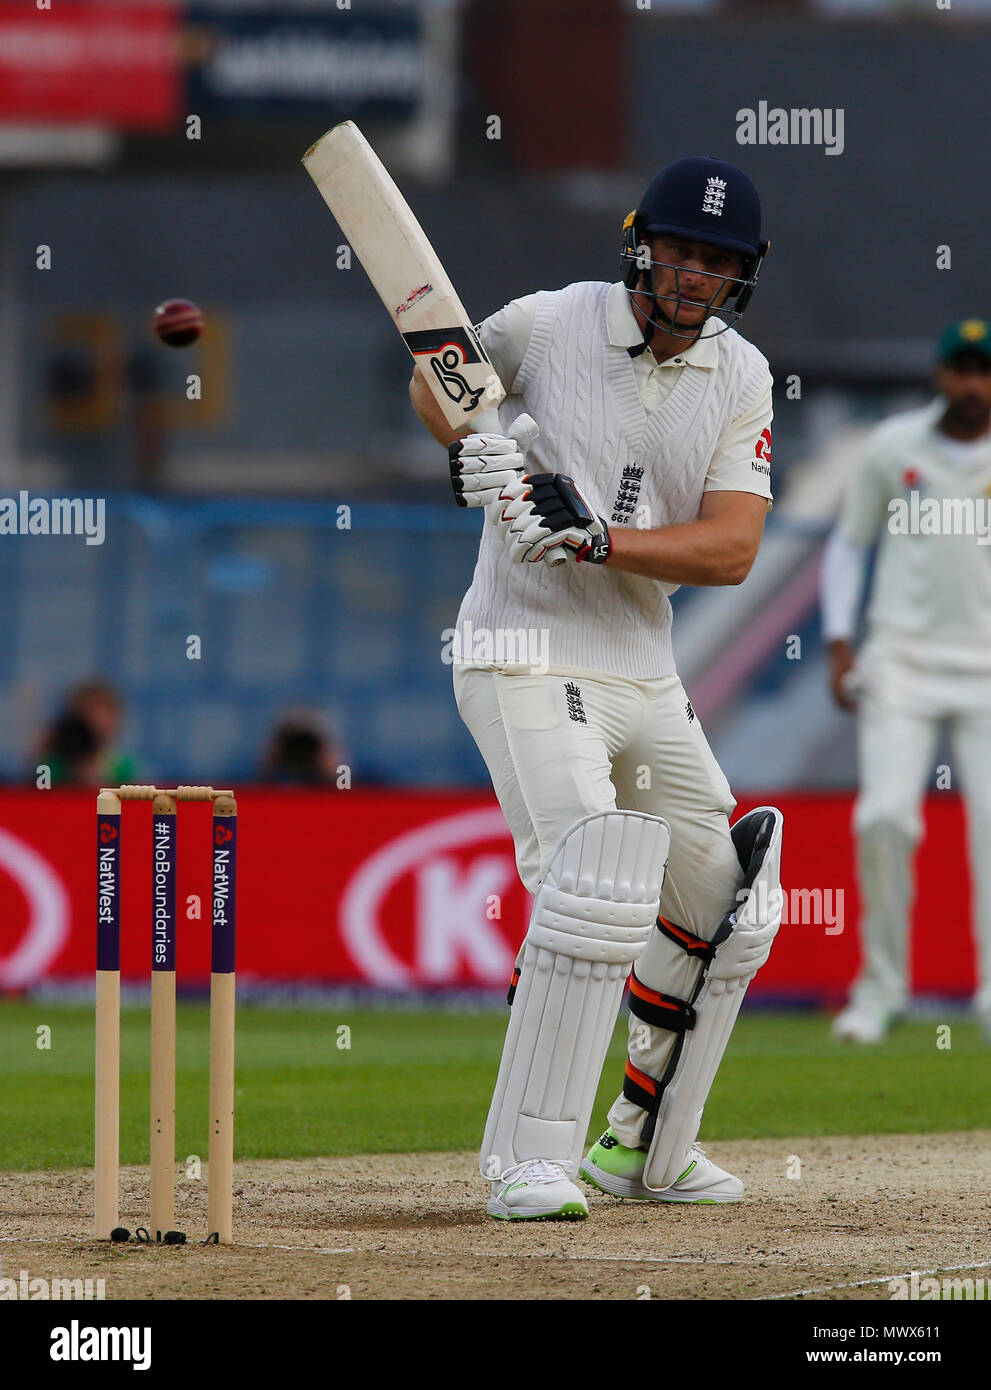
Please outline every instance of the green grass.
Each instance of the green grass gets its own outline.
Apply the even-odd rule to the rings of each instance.
[[[504,1034],[505,1014],[267,1009],[243,1004],[238,1019],[237,1155],[244,1158],[300,1157],[359,1153],[473,1149],[479,1141]],[[702,1139],[961,1130],[991,1125],[991,1052],[969,1022],[952,1021],[952,1048],[936,1047],[936,1022],[903,1025],[878,1049],[851,1049],[830,1042],[825,1016],[752,1013],[742,1017],[707,1107]],[[92,1163],[93,1015],[91,1009],[44,1002],[4,1001],[0,1003],[0,1170],[58,1169]],[[177,1156],[206,1153],[208,1014],[206,1005],[183,1003],[179,1010]],[[148,1017],[141,1009],[124,1009],[122,1024],[122,1162],[148,1162]],[[592,1124],[601,1124],[621,1078],[625,1032],[617,1031]],[[52,1028],[51,1050],[36,1047],[36,1030],[43,1024]],[[340,1024],[351,1028],[350,1049],[337,1047]]]

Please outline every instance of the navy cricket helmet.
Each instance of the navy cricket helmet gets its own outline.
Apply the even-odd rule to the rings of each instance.
[[[761,207],[758,192],[749,177],[735,165],[710,157],[687,157],[675,161],[661,170],[650,183],[637,208],[627,216],[623,227],[622,270],[627,292],[647,294],[653,303],[644,342],[646,347],[656,327],[675,336],[699,339],[711,313],[718,313],[722,322],[710,338],[736,324],[750,302],[769,243],[761,238]],[[685,298],[680,285],[683,267],[651,259],[647,239],[654,236],[678,237],[690,242],[724,249],[742,256],[739,276],[712,275],[708,277],[719,282],[708,302],[706,317],[689,330],[677,323]],[[655,266],[675,270],[675,292],[658,296],[655,288]]]

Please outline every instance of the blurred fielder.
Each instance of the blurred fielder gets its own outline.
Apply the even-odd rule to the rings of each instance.
[[[944,722],[949,725],[955,767],[967,806],[971,868],[974,880],[979,986],[974,1009],[991,1041],[991,625],[991,552],[987,518],[991,486],[991,325],[973,318],[949,327],[938,345],[937,398],[931,405],[891,417],[871,436],[825,552],[822,576],[823,631],[830,648],[832,694],[844,709],[855,709],[854,692],[859,693],[859,794],[854,815],[863,916],[861,928],[863,964],[846,1009],[833,1021],[836,1036],[863,1043],[877,1043],[905,1008],[909,991],[907,959],[913,855],[921,834],[920,808]],[[856,658],[851,644],[871,546],[879,540],[878,560],[867,616],[868,636]]]
[[[460,503],[488,508],[475,573],[457,622],[465,640],[454,670],[457,705],[485,760],[515,842],[518,872],[536,901],[510,992],[511,1018],[480,1155],[481,1173],[492,1181],[488,1213],[503,1220],[585,1216],[589,1209],[576,1177],[617,1196],[672,1202],[739,1201],[743,1184],[709,1160],[696,1143],[702,1111],[747,984],[767,956],[780,920],[780,812],[766,807],[728,825],[735,802],[674,669],[669,596],[680,584],[742,584],[757,553],[770,500],[771,379],[765,358],[732,329],[751,298],[764,255],[758,194],[741,170],[712,158],[687,158],[665,167],[624,225],[621,283],[583,282],[513,301],[477,329],[509,394],[499,413],[503,434],[470,434],[449,447],[453,486]],[[597,1087],[630,969],[629,1065],[605,1134],[581,1160]],[[424,425],[445,444],[452,436],[416,372],[411,396]],[[520,634],[519,660],[497,655],[505,633]],[[546,648],[550,660],[535,674],[523,647]]]

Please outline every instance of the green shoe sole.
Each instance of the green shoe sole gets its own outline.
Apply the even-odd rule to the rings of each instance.
[[[586,1168],[580,1167],[578,1176],[589,1185],[606,1195],[618,1200],[626,1200],[668,1205],[729,1205],[741,1200],[737,1198],[728,1199],[696,1198],[664,1198],[653,1194],[637,1193],[618,1193],[611,1191]]]
[[[494,1219],[508,1221],[537,1221],[560,1220],[580,1220],[587,1219],[588,1213],[584,1206],[576,1202],[568,1202],[557,1212],[530,1215],[522,1213],[487,1213]]]
[[[589,1185],[606,1195],[618,1200],[651,1201],[649,1197],[638,1194],[623,1194],[612,1192],[599,1181],[586,1168],[579,1168],[579,1177]]]

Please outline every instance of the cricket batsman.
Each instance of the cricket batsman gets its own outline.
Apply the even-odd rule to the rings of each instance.
[[[865,908],[861,924],[863,963],[847,1006],[833,1022],[836,1037],[864,1044],[878,1043],[905,1008],[909,993],[907,954],[914,855],[922,830],[920,807],[944,726],[949,728],[955,773],[966,802],[979,978],[974,1012],[991,1042],[991,552],[987,518],[991,491],[991,324],[975,317],[948,327],[939,344],[935,399],[930,405],[893,416],[874,431],[860,461],[824,555],[821,597],[824,635],[830,651],[832,695],[845,710],[858,709],[859,793],[854,812],[860,893]],[[867,638],[857,653],[852,644],[870,551],[878,541],[878,556],[867,615]]]
[[[769,506],[772,381],[765,358],[733,328],[750,302],[765,253],[758,193],[743,171],[716,158],[681,158],[658,173],[624,224],[620,282],[580,282],[515,300],[477,327],[509,396],[498,411],[502,432],[453,436],[416,371],[410,395],[423,423],[449,450],[453,487],[460,504],[487,508],[477,565],[458,618],[458,631],[538,635],[547,661],[487,660],[475,642],[456,659],[454,679],[458,710],[480,749],[513,836],[519,872],[535,903],[510,990],[510,1021],[480,1154],[481,1174],[491,1182],[488,1214],[501,1219],[584,1218],[589,1210],[577,1177],[615,1196],[662,1202],[733,1202],[742,1197],[743,1183],[708,1159],[696,1142],[702,1111],[748,983],[767,956],[780,921],[781,812],[765,806],[729,825],[735,802],[674,668],[669,595],[680,585],[740,585],[753,565]],[[581,1158],[601,1073],[627,979],[630,983],[629,1062],[602,1138]],[[539,438],[513,427],[523,411],[539,426]]]

